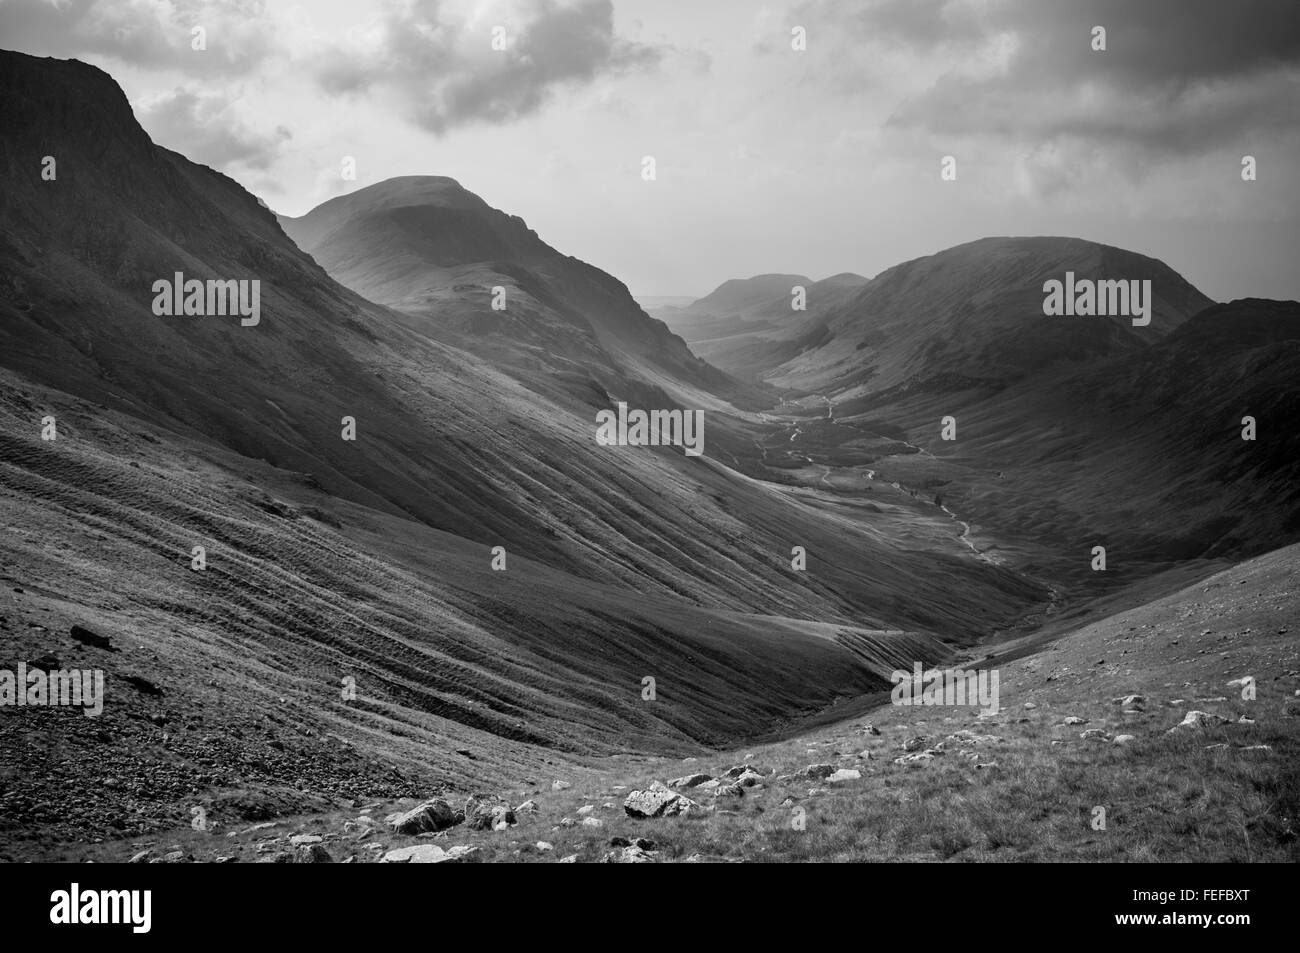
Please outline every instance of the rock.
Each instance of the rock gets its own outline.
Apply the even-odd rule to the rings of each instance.
[[[1063,725],[1079,725],[1087,723],[1087,719],[1077,716],[1068,716],[1063,721]]]
[[[1030,701],[1024,703],[1023,708],[1027,710],[1032,710],[1037,708],[1036,703]]]
[[[180,849],[177,849],[166,852],[160,861],[164,863],[193,863],[193,858]]]
[[[577,854],[572,854],[562,858],[557,862],[564,863],[568,864],[577,862],[578,856]]]
[[[321,836],[310,834],[298,834],[290,837],[289,841],[291,845],[295,847],[312,845],[321,843],[323,839]]]
[[[454,863],[473,861],[480,848],[466,845],[457,845],[446,850],[436,845],[422,844],[388,851],[381,859],[380,863]]]
[[[709,774],[696,773],[668,781],[667,786],[674,789],[686,789],[693,788],[713,779]]]
[[[861,733],[873,736],[878,736],[882,733],[872,723],[866,723],[859,729]]]
[[[467,827],[471,830],[504,830],[517,823],[513,809],[498,799],[481,796],[472,796],[466,799],[464,810]]]
[[[941,750],[949,743],[961,748],[973,746],[1001,743],[1002,737],[989,734],[980,734],[968,729],[962,729],[946,738],[937,748]]]
[[[584,805],[577,810],[577,812],[580,816],[584,816],[590,814],[595,810],[594,805]]]
[[[624,801],[624,811],[630,817],[650,818],[659,817],[665,814],[669,804],[681,796],[665,787],[660,790],[652,788],[645,790],[636,790],[631,792]]]
[[[847,769],[841,768],[825,779],[828,784],[836,784],[854,780],[859,780],[861,777],[861,772],[856,769]]]
[[[1215,725],[1227,723],[1229,719],[1219,715],[1196,710],[1188,711],[1180,723],[1169,730],[1171,732],[1182,729],[1189,730],[1196,730]]]
[[[745,787],[736,782],[719,786],[714,792],[715,798],[743,797],[745,793]]]
[[[71,637],[77,642],[110,651],[116,651],[108,637],[99,635],[79,625],[73,625],[70,630]]]
[[[332,863],[333,859],[326,849],[318,843],[310,843],[297,847],[294,857],[294,863]]]
[[[700,783],[698,787],[703,790],[715,790],[721,785],[721,781],[717,779],[709,779],[711,780]]]
[[[439,831],[453,826],[457,823],[456,814],[448,803],[440,798],[434,798],[406,812],[387,815],[386,821],[396,833],[415,835],[422,833]]]
[[[1146,697],[1136,694],[1132,694],[1113,699],[1112,702],[1126,708],[1133,707],[1143,707],[1146,703]]]
[[[902,750],[906,752],[915,752],[920,751],[925,748],[928,742],[925,736],[915,736],[903,742],[902,746]]]
[[[559,827],[566,828],[571,827],[576,825],[576,821],[572,817],[565,816],[560,819],[559,823]]]
[[[1112,739],[1112,743],[1118,745],[1126,745],[1136,740],[1136,736],[1129,734],[1121,734],[1116,736]]]
[[[545,841],[539,841],[534,845],[539,852],[548,852],[554,849],[554,845]]]
[[[582,826],[595,828],[599,828],[603,826],[603,822],[600,818],[592,817],[585,817],[582,822]]]
[[[1078,735],[1083,740],[1109,740],[1107,734],[1104,730],[1095,728],[1086,730]]]
[[[534,800],[526,800],[526,801],[514,808],[515,815],[535,813],[540,809]]]
[[[568,782],[560,780],[553,780],[551,787],[553,791],[559,791],[569,789],[572,785]]]
[[[799,776],[814,780],[820,780],[828,777],[836,772],[837,768],[835,765],[823,763],[810,765],[800,772]]]
[[[624,811],[630,817],[654,817],[684,815],[694,811],[705,811],[703,807],[686,796],[673,792],[655,781],[649,789],[632,791],[624,801]]]
[[[919,752],[908,754],[894,759],[894,763],[902,765],[923,762],[933,760],[934,755],[928,752]]]
[[[607,852],[600,862],[605,863],[650,863],[655,861],[655,855],[635,845],[629,846]]]
[[[164,694],[163,689],[151,681],[139,676],[128,674],[121,676],[122,680],[143,695],[152,696],[160,696]]]
[[[981,770],[997,768],[998,764],[994,761],[989,763],[976,763],[973,767],[977,770]]]
[[[147,863],[154,857],[154,853],[152,849],[145,849],[133,855],[128,862],[132,864]]]

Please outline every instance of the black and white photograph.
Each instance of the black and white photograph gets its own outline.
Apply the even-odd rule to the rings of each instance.
[[[152,864],[907,864],[915,883],[938,882],[940,864],[1161,865],[1142,878],[1112,867],[1093,914],[1112,934],[1250,936],[1251,912],[1236,871],[1300,860],[1300,4],[1284,0],[0,0],[0,863],[41,865],[60,887],[19,919],[125,937],[151,931],[148,898],[112,884],[308,884],[301,873],[204,875]],[[310,883],[400,885],[408,902],[449,879],[376,871]],[[1068,891],[1069,871],[1023,877],[1027,890]],[[1178,865],[1224,865],[1181,879]]]

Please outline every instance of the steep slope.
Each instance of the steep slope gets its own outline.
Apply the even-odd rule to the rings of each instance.
[[[1090,538],[1107,545],[1113,570],[1145,561],[1250,556],[1300,538],[1300,437],[1290,423],[1300,412],[1300,303],[1246,299],[1207,308],[1150,348],[1097,364],[1057,379],[1050,387],[1029,381],[963,413],[959,442],[951,450],[928,435],[923,443],[945,459],[948,453],[1002,472],[1003,490],[974,495],[974,512],[993,513],[1005,525],[1072,538],[1076,547]],[[1256,419],[1256,439],[1243,440],[1243,417]]]
[[[368,299],[424,319],[415,328],[483,354],[532,383],[536,376],[528,371],[540,364],[563,374],[587,374],[604,391],[653,399],[667,389],[676,407],[700,394],[717,398],[753,400],[756,394],[698,358],[664,324],[646,315],[621,282],[596,268],[552,249],[520,218],[495,209],[448,177],[408,176],[391,179],[327,201],[300,218],[281,217],[283,229],[335,279]],[[494,288],[505,292],[493,308]]]

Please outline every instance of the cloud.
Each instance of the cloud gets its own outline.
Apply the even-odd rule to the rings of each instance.
[[[444,0],[413,0],[388,7],[376,36],[349,47],[329,49],[314,75],[323,90],[336,95],[391,91],[400,97],[410,118],[424,129],[439,135],[456,126],[477,122],[501,123],[538,111],[559,86],[587,84],[599,76],[657,64],[665,53],[661,47],[629,41],[615,34],[611,0],[518,0],[478,6]],[[504,40],[504,49],[493,49],[494,35]]]
[[[1200,154],[1246,140],[1256,133],[1294,135],[1300,127],[1300,23],[1293,0],[1021,0],[879,0],[845,15],[841,6],[815,0],[798,8],[798,14],[836,25],[859,47],[945,67],[934,81],[899,104],[888,123],[944,136],[995,137],[1038,145],[1076,140],[1168,155]],[[1106,51],[1092,50],[1093,26],[1106,28]]]
[[[285,142],[291,138],[291,132],[281,125],[269,134],[258,134],[247,129],[233,114],[229,102],[217,95],[202,95],[186,88],[177,88],[174,92],[140,104],[136,114],[141,124],[155,141],[196,161],[225,171],[237,165],[252,170],[266,170],[278,156]]]
[[[0,34],[6,48],[47,56],[70,57],[99,56],[145,70],[176,70],[199,76],[228,76],[245,74],[255,69],[272,51],[263,0],[226,0],[220,3],[197,0],[0,0]],[[194,28],[203,28],[205,49],[194,50]]]

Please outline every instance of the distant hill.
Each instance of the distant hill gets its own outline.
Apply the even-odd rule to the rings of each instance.
[[[687,341],[695,352],[720,367],[747,379],[753,379],[760,368],[746,358],[750,352],[766,353],[763,344],[773,339],[785,339],[807,324],[810,317],[824,312],[847,299],[855,289],[868,280],[852,273],[841,273],[816,282],[805,276],[776,274],[726,281],[711,293],[683,308],[660,312],[665,321]],[[795,288],[804,288],[803,310],[795,310]]]

